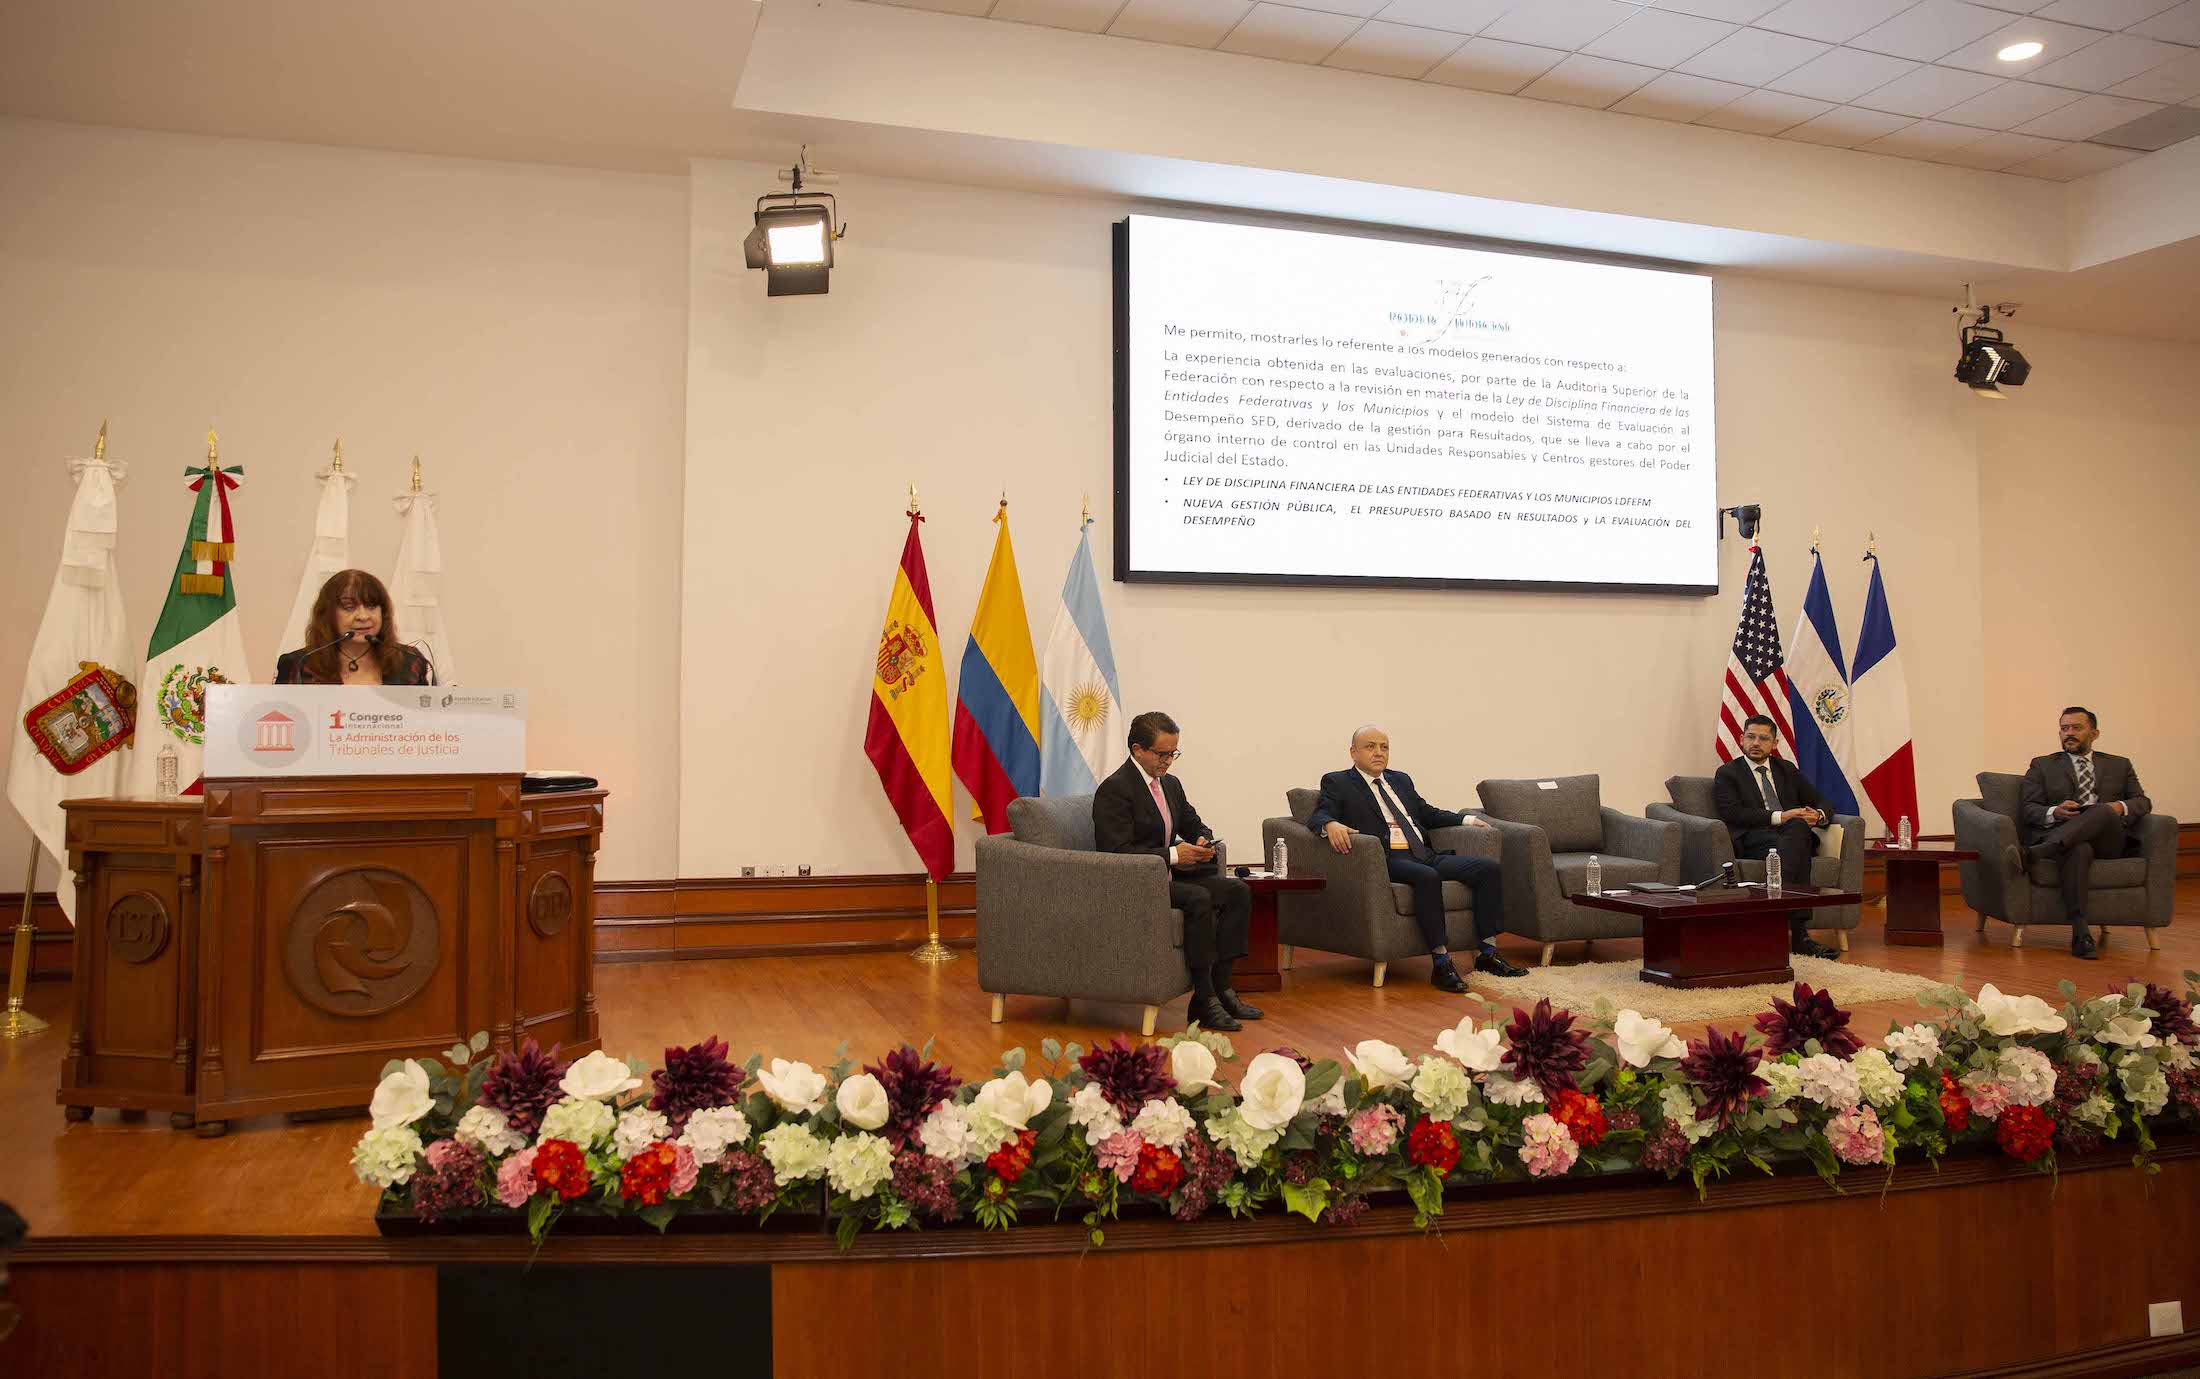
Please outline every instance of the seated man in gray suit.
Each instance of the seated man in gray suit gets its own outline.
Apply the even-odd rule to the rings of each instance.
[[[1500,957],[1491,938],[1503,930],[1504,917],[1500,863],[1435,852],[1425,835],[1433,829],[1458,826],[1489,827],[1483,819],[1433,807],[1419,796],[1409,776],[1389,768],[1390,742],[1382,727],[1368,723],[1355,731],[1350,746],[1353,768],[1325,774],[1309,828],[1324,833],[1335,852],[1350,853],[1352,834],[1363,833],[1385,842],[1389,879],[1413,888],[1416,922],[1433,958],[1432,984],[1447,992],[1462,993],[1468,990],[1449,953],[1442,890],[1444,880],[1459,881],[1472,889],[1474,924],[1482,940],[1476,968],[1499,976],[1523,976],[1525,971]]]
[[[2063,751],[2033,759],[2023,781],[2020,812],[2026,865],[2035,860],[2058,861],[2063,907],[2072,925],[2072,953],[2079,958],[2096,959],[2095,943],[2084,920],[2092,862],[2120,858],[2134,847],[2131,831],[2152,809],[2129,759],[2092,750],[2099,733],[2096,715],[2081,705],[2063,709],[2057,728]]]

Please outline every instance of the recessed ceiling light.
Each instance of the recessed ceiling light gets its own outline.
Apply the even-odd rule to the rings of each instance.
[[[1997,54],[1998,59],[2005,62],[2021,62],[2036,56],[2044,51],[2044,44],[2038,41],[2023,41],[2001,48]]]

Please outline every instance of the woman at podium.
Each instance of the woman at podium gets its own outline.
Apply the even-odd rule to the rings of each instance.
[[[422,652],[398,640],[387,591],[376,575],[352,568],[332,575],[318,592],[306,627],[306,647],[279,656],[274,682],[284,684],[419,686],[436,684],[432,663]]]

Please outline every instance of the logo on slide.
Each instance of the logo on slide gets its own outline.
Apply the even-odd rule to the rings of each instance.
[[[1839,686],[1829,686],[1817,692],[1812,702],[1813,715],[1823,726],[1830,727],[1837,725],[1847,717],[1849,710],[1845,692]]]

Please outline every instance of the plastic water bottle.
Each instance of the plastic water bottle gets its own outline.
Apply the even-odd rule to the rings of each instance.
[[[179,755],[172,744],[164,743],[158,755],[156,769],[156,797],[162,800],[175,800],[179,793]]]
[[[1768,850],[1765,862],[1765,884],[1769,892],[1777,893],[1784,890],[1781,858],[1777,849]]]
[[[1898,833],[1898,846],[1904,850],[1911,850],[1914,845],[1914,839],[1913,826],[1910,817],[1905,814],[1899,818]]]
[[[1586,893],[1592,895],[1602,895],[1602,874],[1600,859],[1594,853],[1586,864],[1584,885]]]
[[[1283,838],[1278,837],[1271,843],[1270,871],[1277,878],[1282,879],[1287,877],[1287,846]]]

